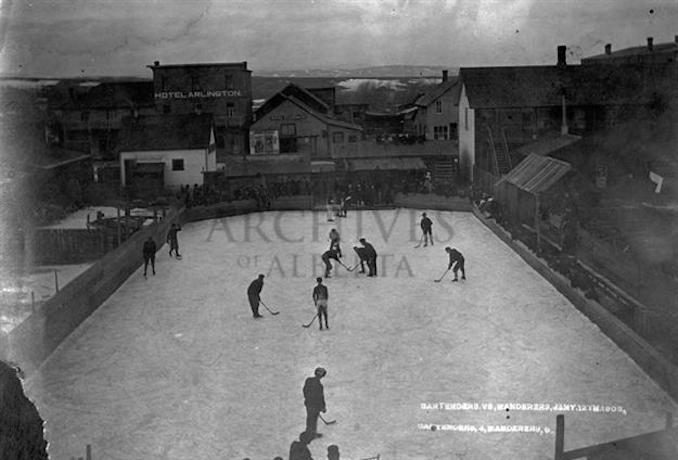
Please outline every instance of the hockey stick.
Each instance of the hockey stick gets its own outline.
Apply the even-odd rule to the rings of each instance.
[[[352,269],[348,267],[339,260],[335,259],[337,263],[338,263],[342,266],[348,271],[353,271],[353,270],[355,267]]]
[[[306,328],[310,327],[318,316],[318,313],[316,313],[316,314],[311,321],[307,324],[302,324],[302,327]]]
[[[434,282],[441,282],[444,277],[446,276],[450,269],[449,267],[439,279],[434,280]]]
[[[422,245],[423,241],[425,235],[422,232],[422,235],[419,241],[419,243],[413,248],[418,248]]]
[[[263,301],[260,300],[261,305],[263,305],[267,311],[273,315],[277,315],[281,312],[277,311],[273,311],[268,308],[263,302]]]
[[[320,419],[327,425],[335,424],[338,421],[334,420],[327,421],[321,416],[323,415],[318,414]]]

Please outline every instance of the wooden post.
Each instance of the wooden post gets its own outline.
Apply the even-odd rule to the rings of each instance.
[[[120,217],[121,219],[120,212],[120,208],[118,207],[116,207],[117,211],[117,245],[120,246],[121,244],[121,226]]]
[[[92,460],[92,449],[90,444],[87,444],[86,447],[86,460]]]
[[[564,428],[565,430],[564,415],[562,414],[558,414],[556,420],[556,430],[555,453],[555,460],[561,460],[563,456],[564,450]]]
[[[55,268],[54,272],[55,284],[55,288],[56,292],[59,292],[58,274],[58,272]]]

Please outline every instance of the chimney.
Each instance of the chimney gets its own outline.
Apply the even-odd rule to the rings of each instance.
[[[566,60],[566,46],[562,45],[561,45],[557,47],[557,55],[558,59],[557,64],[559,66],[565,66],[567,65]]]
[[[611,44],[606,44],[605,47],[605,53],[606,55],[610,55],[611,53]]]
[[[653,37],[648,37],[647,40],[647,45],[648,51],[653,51]]]
[[[160,61],[154,61],[154,66],[156,66],[156,67],[160,65]]]
[[[442,82],[446,82],[448,79],[448,70],[443,70],[442,73]]]

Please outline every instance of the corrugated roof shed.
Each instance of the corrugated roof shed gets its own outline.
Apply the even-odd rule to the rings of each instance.
[[[508,182],[529,193],[536,194],[546,191],[572,169],[569,163],[549,157],[540,156],[535,154],[531,154],[521,162],[506,175],[496,183],[497,186],[504,182]]]

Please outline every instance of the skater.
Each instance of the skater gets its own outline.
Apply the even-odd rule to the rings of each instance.
[[[317,308],[319,322],[320,326],[320,330],[323,330],[323,318],[324,316],[325,325],[326,329],[329,329],[328,322],[328,290],[326,286],[322,284],[322,278],[318,277],[316,280],[318,284],[314,289],[312,294],[314,302]]]
[[[260,318],[263,316],[260,315],[258,310],[260,301],[260,294],[263,288],[264,274],[259,274],[258,278],[251,282],[247,290],[248,298],[252,311],[254,318]]]
[[[327,460],[340,460],[340,454],[338,446],[336,444],[332,444],[327,447]]]
[[[449,261],[448,270],[454,266],[453,270],[454,274],[454,279],[451,281],[458,281],[458,271],[461,271],[462,279],[465,280],[465,269],[464,264],[465,260],[462,254],[454,248],[446,247],[445,249],[449,256]]]
[[[181,256],[178,252],[178,243],[177,232],[181,231],[181,227],[176,224],[172,224],[167,236],[167,242],[170,246],[169,255],[172,256],[172,252],[174,251],[177,258],[181,258]]]
[[[157,247],[151,235],[144,243],[143,248],[144,272],[143,276],[146,277],[147,275],[147,269],[150,261],[152,270],[152,274],[155,275],[155,254],[157,250]]]
[[[314,436],[306,432],[302,432],[299,437],[299,441],[293,441],[290,447],[289,460],[313,460],[308,445],[314,438]]]
[[[376,251],[372,245],[363,238],[360,238],[360,242],[363,246],[365,250],[366,260],[368,267],[368,277],[377,277],[377,267],[376,263],[377,255]]]
[[[330,273],[333,267],[330,262],[330,259],[335,259],[338,263],[339,261],[336,250],[331,249],[322,254],[321,258],[325,265],[325,271],[324,278],[331,278]]]
[[[420,225],[423,232],[424,244],[425,248],[428,244],[428,240],[430,240],[430,244],[433,245],[432,230],[432,226],[433,224],[430,218],[427,217],[426,213],[423,213]]]
[[[337,230],[333,228],[330,232],[329,234],[330,244],[330,250],[334,250],[337,254],[340,259],[342,256],[342,254],[340,246],[340,236]]]
[[[307,411],[306,432],[312,439],[323,436],[317,432],[317,425],[318,417],[320,412],[326,412],[326,406],[324,398],[324,389],[320,380],[326,375],[326,369],[319,367],[314,370],[314,377],[310,377],[306,379],[303,389],[303,393],[305,399],[304,403]]]
[[[359,273],[365,273],[365,265],[363,265],[367,262],[367,258],[366,249],[362,247],[356,246],[353,247],[353,248],[355,252],[356,252],[358,256],[360,261],[360,265],[361,269],[360,269]]]
[[[351,198],[351,197],[352,196],[348,195],[342,199],[341,203],[341,207],[340,216],[343,217],[347,217],[347,212]]]

